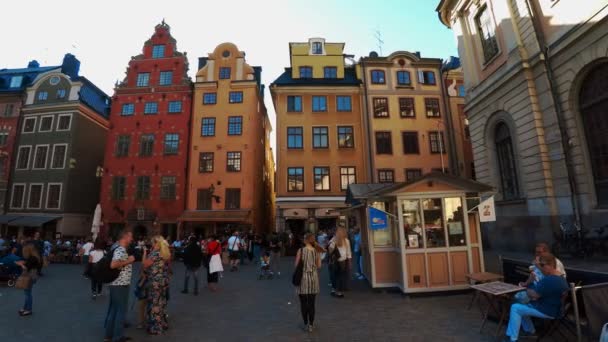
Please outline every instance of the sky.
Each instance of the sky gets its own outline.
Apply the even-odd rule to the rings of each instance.
[[[62,0],[31,0],[27,1],[9,1],[3,4],[3,11],[11,14],[3,16],[4,31],[1,37],[0,68],[19,68],[27,66],[28,61],[35,59],[42,65],[60,65],[65,52],[73,53],[81,62],[81,73],[111,96],[115,82],[123,79],[130,58],[141,53],[144,43],[154,32],[154,27],[164,19],[171,27],[171,33],[176,40],[178,50],[187,52],[190,64],[189,74],[193,79],[198,65],[198,57],[207,56],[219,44],[228,41],[236,44],[241,51],[245,51],[247,64],[262,67],[263,83],[268,87],[289,65],[288,42],[304,42],[313,37],[323,37],[329,42],[344,42],[346,54],[354,54],[356,59],[375,51],[388,55],[395,50],[420,51],[423,57],[444,58],[457,55],[456,44],[452,32],[441,24],[435,11],[439,0],[383,0],[375,1],[353,0],[232,0],[210,1],[107,0],[102,1]],[[276,122],[270,94],[267,89],[265,101],[271,121]],[[380,50],[376,32],[381,35],[383,43]]]

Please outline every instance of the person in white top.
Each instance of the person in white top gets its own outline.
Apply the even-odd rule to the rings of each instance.
[[[88,262],[89,268],[89,273],[96,263],[100,261],[100,260],[105,254],[104,246],[105,248],[105,243],[102,239],[97,239],[93,247],[89,252]],[[90,277],[91,281],[91,285],[92,297],[95,301],[96,297],[101,296],[102,288],[102,283],[95,281],[93,277]]]
[[[94,246],[94,245],[91,240],[92,239],[88,239],[86,243],[80,248],[79,254],[82,255],[82,261],[85,265],[83,275],[85,277],[87,277],[89,273],[89,269],[90,265],[89,260],[89,256],[90,252]]]
[[[231,272],[238,271],[238,268],[240,256],[239,250],[240,252],[241,243],[242,243],[238,232],[235,231],[232,236],[228,240],[228,247],[230,263],[231,268],[230,269]]]
[[[349,274],[351,267],[352,252],[350,243],[348,239],[346,229],[343,227],[339,227],[336,231],[334,238],[330,241],[329,248],[330,267],[332,268],[334,274],[331,295],[342,299],[344,296],[343,292],[346,288],[347,282],[349,278]]]

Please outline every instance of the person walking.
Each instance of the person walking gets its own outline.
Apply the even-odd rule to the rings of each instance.
[[[91,279],[91,283],[92,299],[95,300],[99,296],[101,296],[102,290],[102,282],[97,281],[92,277],[90,277],[90,272],[93,268],[96,263],[105,255],[105,242],[98,238],[95,243],[92,249],[89,253],[88,260],[89,266],[88,271],[89,272],[85,275]]]
[[[301,312],[304,324],[304,329],[309,332],[313,331],[315,315],[315,302],[316,296],[320,291],[318,270],[321,266],[321,254],[324,250],[315,240],[315,234],[309,233],[304,237],[305,246],[297,251],[295,265],[296,269],[299,263],[302,263],[302,276],[300,284],[296,289],[298,295],[300,300],[300,304]]]
[[[37,251],[39,256],[42,257],[44,254],[44,242],[41,238],[40,232],[36,231],[32,240],[31,243],[33,243]],[[37,272],[38,276],[43,276],[42,272],[42,268],[44,267],[43,259],[41,257],[40,261],[41,261],[38,266]]]
[[[281,273],[280,272],[281,249],[281,242],[278,235],[274,234],[271,239],[269,246],[271,254],[271,261],[270,265],[272,274],[280,278]]]
[[[132,231],[125,227],[119,234],[117,243],[111,247],[111,253],[113,253],[110,269],[119,269],[120,272],[117,278],[109,284],[110,297],[108,310],[105,325],[105,333],[104,342],[121,342],[133,340],[123,335],[129,298],[129,291],[131,283],[132,273],[132,265],[135,260],[134,256],[129,256],[127,250],[133,239]]]
[[[334,259],[333,264],[334,282],[332,292],[332,296],[343,298],[349,276],[348,276],[351,266],[351,262],[352,256],[350,243],[347,237],[347,233],[345,227],[340,227],[336,230],[336,234],[330,243],[329,250],[330,258]]]
[[[89,261],[90,251],[93,249],[94,245],[91,238],[88,238],[85,244],[83,245],[82,246],[80,250],[80,254],[82,254],[82,261],[84,265],[83,275],[84,277],[88,277],[90,269],[91,264]]]
[[[191,276],[193,277],[194,287],[194,295],[197,296],[198,294],[199,285],[198,272],[201,266],[203,255],[201,248],[198,244],[196,236],[191,236],[189,240],[188,244],[184,252],[183,261],[186,268],[185,275],[184,286],[182,291],[183,295],[188,293],[189,284],[189,280]]]
[[[147,307],[146,305],[147,333],[154,335],[159,335],[168,329],[168,324],[166,310],[168,297],[167,299],[169,283],[169,271],[167,262],[171,259],[171,254],[169,245],[162,236],[158,235],[152,238],[152,248],[150,253],[147,258],[143,261],[143,266],[146,271]]]
[[[361,280],[365,279],[362,268],[362,259],[361,237],[361,233],[359,229],[355,228],[353,236],[353,252],[355,256],[355,259],[357,267],[357,271],[355,275],[356,279]]]
[[[241,239],[239,238],[239,234],[236,230],[229,239],[227,244],[228,248],[230,264],[231,268],[230,269],[231,272],[238,271],[239,259],[240,259]]]
[[[223,270],[221,258],[221,252],[222,250],[221,245],[216,236],[213,236],[208,239],[206,250],[208,260],[207,267],[207,276],[208,288],[213,292],[219,291],[217,286],[219,275]]]
[[[15,262],[16,265],[22,267],[24,273],[28,273],[30,280],[28,287],[24,289],[25,299],[23,308],[19,312],[20,317],[32,315],[33,303],[33,288],[38,276],[38,271],[40,268],[42,263],[42,259],[35,245],[33,244],[27,244],[22,248],[23,259]]]

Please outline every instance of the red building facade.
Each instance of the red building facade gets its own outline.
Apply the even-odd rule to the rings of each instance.
[[[177,51],[175,39],[170,35],[170,27],[164,22],[156,26],[154,35],[144,44],[143,53],[131,59],[124,80],[116,86],[113,98],[110,119],[111,124],[107,142],[103,168],[101,201],[103,217],[103,230],[112,235],[125,226],[133,228],[136,236],[160,233],[172,240],[176,235],[178,218],[185,208],[186,178],[189,138],[189,123],[191,115],[192,83],[187,74],[188,64],[186,54]]]

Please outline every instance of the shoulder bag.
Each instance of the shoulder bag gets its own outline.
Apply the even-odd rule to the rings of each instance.
[[[20,289],[26,289],[30,288],[33,281],[33,280],[28,271],[24,271],[17,279],[15,284],[15,288]]]
[[[292,284],[295,286],[300,286],[301,284],[302,279],[303,275],[303,266],[304,260],[303,262],[304,257],[303,248],[301,248],[300,251],[300,259],[294,271],[292,278]]]

